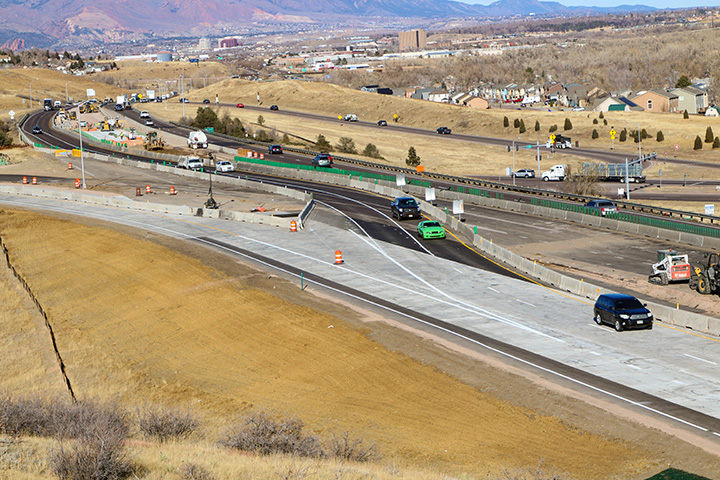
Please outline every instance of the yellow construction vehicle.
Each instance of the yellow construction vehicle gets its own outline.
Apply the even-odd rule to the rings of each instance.
[[[158,136],[157,132],[148,132],[145,136],[143,143],[144,148],[147,150],[162,150],[164,147],[164,142],[161,137]]]
[[[75,110],[70,110],[68,113],[69,119],[72,120],[76,120],[77,118]]]
[[[113,126],[106,120],[104,120],[101,124],[101,131],[113,131]]]
[[[89,113],[94,113],[98,112],[98,107],[93,103],[86,102],[79,105],[78,109],[80,114]]]

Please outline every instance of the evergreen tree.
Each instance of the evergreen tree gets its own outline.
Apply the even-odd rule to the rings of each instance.
[[[319,134],[315,143],[315,145],[316,149],[322,152],[329,152],[332,148],[330,144],[324,136],[325,135]]]
[[[657,133],[656,140],[657,142],[661,142],[664,141],[664,136],[662,131],[658,131]]]
[[[569,118],[566,118],[564,124],[564,130],[567,131],[572,129],[573,127],[571,122]]]
[[[556,124],[552,125],[549,129],[550,134],[551,133],[557,131],[558,128]]]
[[[712,147],[713,149],[720,148],[720,137],[715,137],[713,142]]]
[[[599,117],[600,119],[604,119],[604,115],[603,112],[600,112]]]
[[[504,127],[508,127],[509,125],[509,120],[507,116],[505,116],[503,120],[503,125]]]
[[[600,136],[599,135],[596,129],[593,129],[592,134],[592,139],[596,139]]]
[[[535,132],[540,131],[540,125],[539,121],[536,120],[534,130],[537,131]]]
[[[687,87],[691,85],[691,83],[687,76],[683,75],[678,79],[678,80],[676,84],[676,88],[682,88]]]
[[[683,115],[683,119],[689,119],[689,115],[687,110],[684,110]]]
[[[420,157],[417,154],[415,148],[411,145],[408,152],[408,156],[406,160],[406,164],[411,167],[416,167],[420,165],[421,161]]]
[[[519,119],[515,118],[517,119],[514,119],[514,128],[519,128],[520,124],[520,123]]]
[[[712,143],[714,139],[714,135],[711,127],[709,125],[706,130],[705,141],[705,143]]]
[[[218,124],[218,118],[216,113],[212,109],[205,107],[198,107],[195,118],[191,124],[193,126],[197,128],[202,129],[209,127],[215,128]]]
[[[519,133],[522,133],[526,132],[526,128],[524,122],[525,121],[521,119],[519,123]]]
[[[368,143],[362,153],[365,156],[372,158],[382,158],[378,149],[374,144],[370,143]]]
[[[621,142],[625,142],[627,139],[627,131],[624,127],[623,130],[620,131],[619,140]]]
[[[593,119],[593,124],[596,125],[599,123],[598,120],[599,119]]]
[[[348,153],[353,154],[357,153],[357,151],[353,140],[349,137],[341,137],[338,142],[336,146],[337,150],[343,153]]]
[[[702,141],[700,137],[698,136],[696,136],[696,138],[694,142],[694,150],[701,150],[702,148]]]

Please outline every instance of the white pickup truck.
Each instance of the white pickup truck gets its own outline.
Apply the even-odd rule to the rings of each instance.
[[[184,157],[177,165],[177,167],[185,169],[195,170],[199,170],[204,167],[204,163],[202,159],[198,157]]]

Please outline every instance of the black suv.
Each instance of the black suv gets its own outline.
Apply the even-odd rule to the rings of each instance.
[[[268,148],[268,153],[271,154],[282,154],[283,152],[282,146],[280,145],[270,145]]]
[[[594,321],[599,325],[606,324],[614,326],[615,330],[619,332],[629,329],[652,329],[653,325],[653,314],[637,298],[624,294],[614,293],[600,295],[597,299],[594,308]]]
[[[276,111],[278,110],[278,106],[276,105],[271,105],[270,108],[270,110],[274,110]]]
[[[379,120],[377,123],[378,126],[387,126],[387,121],[385,120]]]
[[[400,220],[408,218],[421,218],[421,212],[420,207],[414,198],[410,197],[397,197],[391,203],[391,211],[392,215]]]
[[[440,127],[437,129],[437,133],[440,134],[451,134],[451,129],[447,127]]]

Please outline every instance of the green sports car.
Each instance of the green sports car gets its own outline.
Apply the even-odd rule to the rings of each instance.
[[[424,239],[441,238],[445,238],[446,234],[445,230],[441,224],[437,221],[423,221],[419,223],[417,228],[419,236]]]

